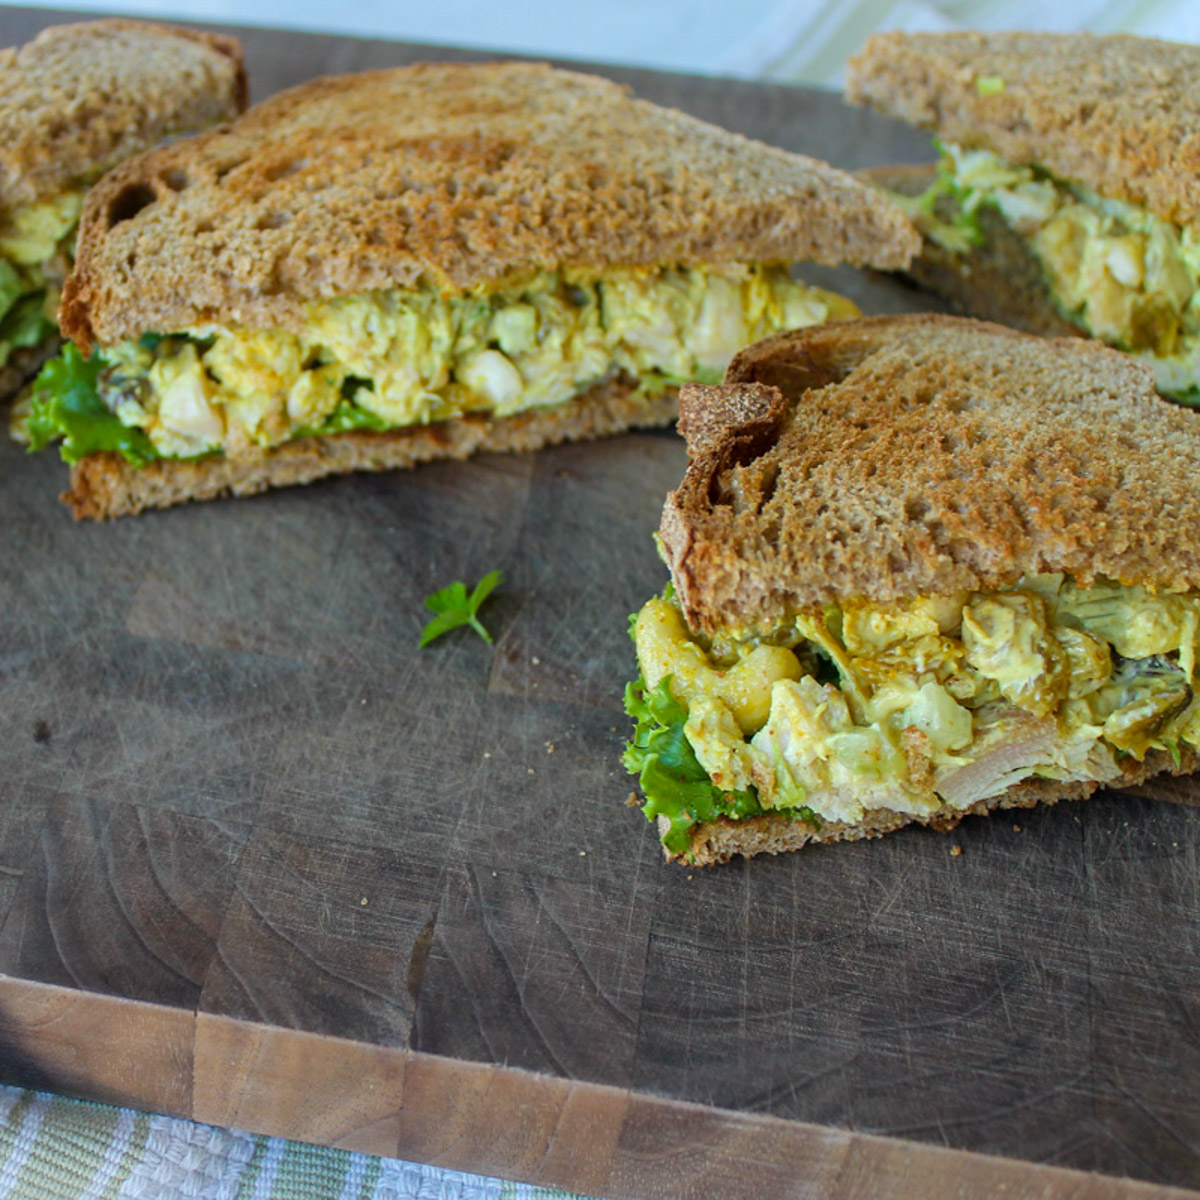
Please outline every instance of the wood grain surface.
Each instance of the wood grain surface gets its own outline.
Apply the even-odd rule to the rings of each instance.
[[[665,582],[649,536],[685,456],[668,432],[375,477],[348,478],[246,501],[207,504],[99,526],[75,526],[56,498],[66,474],[54,456],[0,445],[0,1069],[3,1079],[236,1126],[563,1186],[602,1196],[1172,1196],[1200,1188],[1200,820],[1192,784],[1172,783],[1033,813],[971,820],[951,837],[924,831],[695,872],[663,865],[652,828],[624,803],[622,687],[634,669],[625,616]],[[922,138],[816,92],[612,69],[644,96],[847,167],[929,155]],[[249,30],[244,36],[256,96],[315,74],[454,55],[454,51]],[[417,651],[427,593],[497,568],[506,580],[485,611],[495,647],[464,632]],[[919,308],[921,298],[888,280],[820,271],[872,312]],[[1,40],[18,42],[58,14],[0,10]]]

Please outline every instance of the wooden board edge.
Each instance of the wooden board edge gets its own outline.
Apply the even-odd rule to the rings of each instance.
[[[608,1086],[550,1077],[511,1067],[451,1060],[398,1047],[382,1047],[0,976],[0,1080],[254,1132],[529,1182],[617,1200],[720,1195],[730,1200],[848,1200],[868,1194],[878,1200],[1002,1195],[1011,1200],[1198,1200],[1199,1192],[752,1114],[744,1114]]]

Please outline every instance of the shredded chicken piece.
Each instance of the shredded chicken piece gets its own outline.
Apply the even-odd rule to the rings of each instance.
[[[964,766],[943,768],[935,777],[934,788],[948,806],[963,809],[982,799],[996,795],[1025,778],[1041,764],[1048,761],[1057,737],[1056,723],[1052,718],[1035,718],[1022,710],[1012,708],[1001,719],[984,730],[966,752],[980,755]]]

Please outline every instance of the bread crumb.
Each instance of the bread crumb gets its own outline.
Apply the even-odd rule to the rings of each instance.
[[[484,759],[489,759],[492,757],[492,753],[486,751],[482,753]]]
[[[367,897],[363,896],[360,901],[360,905],[364,907],[368,905],[369,901]]]
[[[555,752],[556,748],[555,744],[551,741],[547,741],[545,744],[546,750],[548,754],[552,754]]]
[[[688,881],[689,881],[693,880],[694,876],[690,874],[687,877]]]
[[[535,666],[540,665],[541,661],[537,655],[531,656],[531,663]]]
[[[631,791],[628,795],[625,802],[625,806],[630,807],[638,807],[639,805],[638,797],[636,793]]]
[[[529,767],[527,770],[528,775],[532,776],[536,774],[535,769]]]
[[[1014,833],[1018,833],[1022,832],[1022,825],[1014,823],[1012,827]]]
[[[951,848],[950,853],[951,857],[958,857],[962,855],[963,851],[961,845],[956,845]]]
[[[579,851],[579,856],[581,857],[585,857],[587,856],[587,852],[586,850],[583,850]]]

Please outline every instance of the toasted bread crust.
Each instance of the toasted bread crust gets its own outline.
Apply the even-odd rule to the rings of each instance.
[[[994,207],[986,204],[978,212],[983,241],[966,252],[954,252],[925,237],[921,250],[904,273],[912,282],[947,301],[956,312],[1044,336],[1087,336],[1086,331],[1062,317],[1055,306],[1042,269],[1027,240],[1012,229]],[[899,195],[918,196],[935,180],[935,165],[905,165],[867,169],[856,173],[858,178]],[[947,219],[953,214],[941,207],[938,214]]]
[[[531,450],[566,441],[590,440],[632,428],[666,425],[675,417],[677,392],[671,387],[652,397],[637,394],[635,380],[620,376],[597,385],[571,402],[498,419],[472,414],[435,424],[381,433],[359,432],[299,439],[253,457],[231,458],[216,457],[197,461],[157,461],[139,469],[114,453],[91,454],[72,466],[71,489],[62,495],[76,519],[106,519],[225,495],[246,496],[272,488],[305,484],[331,475],[402,468],[437,459],[463,459],[482,452]]]
[[[729,414],[727,434],[698,439],[682,485],[666,499],[661,530],[663,548],[686,619],[694,630],[767,626],[782,613],[851,598],[882,600],[1004,587],[1026,573],[1064,571],[1086,584],[1098,576],[1165,589],[1200,588],[1200,497],[1191,483],[1200,474],[1200,421],[1156,396],[1151,369],[1125,355],[1083,339],[1040,339],[987,323],[925,315],[864,319],[778,335],[738,354],[720,387],[685,385],[681,393],[681,429],[688,437],[701,410],[708,425]]]
[[[706,264],[735,261],[850,263],[902,268],[919,247],[919,238],[903,214],[883,196],[824,164],[767,146],[637,99],[611,81],[534,64],[429,64],[313,81],[267,99],[234,124],[121,165],[93,191],[84,210],[76,268],[64,291],[59,322],[80,346],[211,323],[298,327],[310,300],[385,288],[430,285],[447,292],[484,288],[562,266],[593,273],[617,265]]]
[[[1013,164],[1039,164],[1063,179],[1079,182],[1103,195],[1144,205],[1163,219],[1200,230],[1200,47],[1127,36],[1058,35],[1042,33],[884,34],[873,36],[847,66],[846,97],[935,132],[944,140],[970,147],[985,146]],[[1002,80],[1001,90],[976,86],[981,77]]]
[[[825,821],[819,826],[788,816],[773,813],[736,821],[724,818],[694,827],[688,850],[678,855],[665,850],[666,858],[696,866],[713,865],[739,855],[749,857],[762,853],[776,854],[796,850],[809,843],[850,841],[881,836],[909,824],[924,824],[948,833],[966,816],[981,815],[1001,809],[1025,808],[1086,799],[1102,788],[1131,788],[1154,776],[1167,773],[1174,775],[1190,774],[1200,768],[1200,757],[1184,746],[1178,764],[1164,751],[1151,751],[1141,763],[1131,759],[1122,761],[1123,779],[1111,783],[1028,780],[1012,786],[999,795],[982,800],[962,810],[944,806],[929,817],[921,818],[884,809],[868,811],[859,824]]]
[[[172,136],[195,131],[234,117],[245,106],[247,94],[241,47],[235,38],[134,20],[108,19],[48,27],[23,47],[0,50],[0,208],[9,208],[51,197]]]

